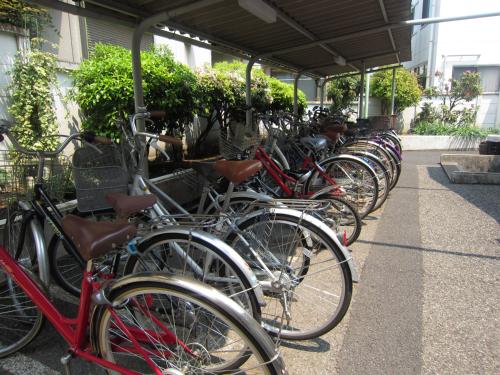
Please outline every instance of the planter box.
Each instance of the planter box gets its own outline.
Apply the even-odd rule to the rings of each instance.
[[[477,138],[473,138],[450,136],[415,135],[401,135],[403,150],[477,150],[482,139]]]

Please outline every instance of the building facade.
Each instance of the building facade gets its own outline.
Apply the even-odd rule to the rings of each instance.
[[[473,104],[478,107],[477,124],[485,128],[500,127],[500,17],[490,17],[477,19],[414,26],[412,38],[412,61],[405,63],[405,67],[413,71],[418,75],[420,84],[425,88],[447,84],[450,79],[458,79],[464,71],[476,71],[480,74],[483,93]],[[495,12],[500,11],[500,2],[489,0],[413,0],[413,7],[414,19],[434,17],[448,17]]]

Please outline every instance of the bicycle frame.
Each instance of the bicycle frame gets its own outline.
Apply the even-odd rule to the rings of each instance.
[[[51,323],[69,345],[69,352],[84,359],[125,375],[141,375],[135,372],[92,354],[87,331],[91,307],[91,296],[100,289],[101,284],[93,281],[94,275],[92,261],[87,262],[87,266],[83,274],[80,300],[76,318],[70,318],[62,314],[54,305],[36,282],[32,280],[10,255],[4,247],[0,245],[0,265],[19,285],[42,313]],[[111,313],[117,324],[123,330],[135,347],[136,351],[143,357],[148,364],[153,364],[147,352],[139,346],[140,334],[136,329],[123,329],[126,325],[111,309]],[[160,336],[164,336],[172,343],[179,343],[187,352],[191,351],[165,327],[159,324],[165,332]],[[155,368],[156,374],[161,375],[161,369]]]
[[[317,195],[318,192],[313,192],[306,194],[296,188],[293,190],[285,183],[287,181],[293,184],[297,187],[302,179],[306,179],[313,170],[318,172],[331,186],[326,187],[324,192],[329,192],[334,194],[342,191],[340,187],[336,184],[335,180],[328,175],[323,168],[318,165],[311,157],[306,155],[302,163],[301,169],[313,168],[300,180],[295,179],[284,172],[272,159],[262,146],[259,146],[254,157],[261,162],[266,170],[281,188],[285,197],[295,197],[301,199],[311,198]]]

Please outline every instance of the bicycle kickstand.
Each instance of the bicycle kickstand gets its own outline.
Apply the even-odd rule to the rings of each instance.
[[[61,357],[60,361],[63,366],[65,375],[71,375],[70,361],[71,361],[73,357],[71,353],[68,353]]]

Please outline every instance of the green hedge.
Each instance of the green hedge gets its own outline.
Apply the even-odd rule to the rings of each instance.
[[[411,129],[412,134],[423,135],[448,135],[462,137],[479,138],[483,138],[490,134],[500,134],[500,129],[496,128],[480,128],[476,126],[472,125],[465,125],[459,126],[452,124],[437,122],[421,122]]]

